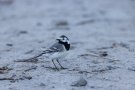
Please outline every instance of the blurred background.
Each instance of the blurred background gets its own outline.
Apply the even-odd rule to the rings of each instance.
[[[121,61],[122,65],[130,65],[134,62],[132,62],[135,49],[135,0],[0,0],[0,61],[0,65],[2,66],[8,63],[8,64],[14,61],[14,60],[27,58],[37,54],[46,49],[50,44],[54,42],[56,38],[62,35],[66,35],[70,39],[72,47],[71,49],[71,53],[68,58],[70,59],[74,59],[75,63],[77,63],[77,55],[83,54],[88,51],[95,50],[100,50],[104,48],[107,48],[111,46],[117,47],[113,49],[105,50],[105,51],[109,52],[111,58],[117,58],[122,60],[126,58],[126,61]],[[81,62],[78,67],[82,67],[86,65],[85,59],[87,60],[89,58],[85,58],[84,61],[78,61],[78,63]],[[126,84],[120,83],[124,87],[123,89],[119,88],[119,90],[122,90],[126,88],[129,90]],[[117,90],[116,87],[120,87],[116,85],[117,86],[111,90]],[[130,79],[129,77],[128,80],[133,79],[132,74]],[[124,76],[121,82],[124,82]],[[116,73],[114,71],[114,76]],[[135,84],[134,81],[131,82]],[[128,59],[130,56],[130,60]],[[32,75],[35,76],[35,74]],[[64,83],[64,81],[61,82]],[[127,73],[129,72],[124,72]]]
[[[84,47],[84,49],[86,44],[87,44],[89,48],[93,48],[104,45],[116,42],[119,42],[134,41],[135,35],[135,0],[0,0],[0,47],[1,45],[0,50],[2,52],[8,52],[7,57],[11,57],[12,56],[13,51],[14,52],[18,52],[14,54],[18,55],[19,58],[21,53],[24,58],[24,52],[30,51],[33,50],[39,50],[46,47],[49,44],[56,38],[61,35],[66,35],[70,38],[72,42],[77,43],[75,42],[85,43]]]

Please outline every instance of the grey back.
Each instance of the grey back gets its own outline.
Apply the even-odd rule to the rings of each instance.
[[[60,52],[64,51],[64,46],[62,44],[56,43],[54,44],[47,50],[46,49],[46,53],[49,53]]]

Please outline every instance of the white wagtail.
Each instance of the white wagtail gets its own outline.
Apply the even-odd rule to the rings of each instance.
[[[70,44],[69,40],[65,35],[61,35],[57,40],[56,38],[56,43],[55,43],[48,49],[44,51],[40,54],[34,57],[35,58],[37,58],[43,55],[44,54],[49,54],[49,56],[51,59],[56,69],[59,70],[55,64],[54,61],[55,59],[57,61],[61,68],[61,69],[65,69],[64,68],[59,62],[59,59],[63,59],[68,53],[68,51],[70,48]]]

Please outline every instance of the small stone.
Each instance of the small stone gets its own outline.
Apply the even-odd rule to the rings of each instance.
[[[42,26],[42,23],[41,22],[37,22],[37,26]]]
[[[26,77],[25,78],[29,80],[33,78],[30,76]]]
[[[88,85],[87,84],[87,82],[84,78],[80,78],[79,80],[72,83],[71,86],[79,87],[84,86]]]
[[[55,86],[52,86],[52,88],[55,88]]]
[[[103,57],[109,56],[108,55],[107,51],[102,51],[104,52],[100,52],[100,56]]]
[[[26,79],[31,80],[33,78],[30,76],[22,76],[18,79],[21,80],[25,80]]]
[[[0,4],[3,5],[9,5],[13,3],[15,1],[13,0],[0,0]]]
[[[130,67],[128,67],[128,70],[133,71],[135,71],[135,66],[133,65]]]
[[[67,26],[68,24],[68,22],[66,21],[60,21],[56,23],[56,26]]]
[[[40,83],[40,86],[47,86],[43,83]]]
[[[95,88],[95,86],[90,86],[91,88]]]
[[[22,34],[27,34],[28,32],[24,30],[23,30],[18,33]]]
[[[107,69],[110,70],[116,69],[118,67],[108,66],[107,65]]]
[[[11,46],[9,47],[13,46],[13,44],[7,43],[6,46]]]

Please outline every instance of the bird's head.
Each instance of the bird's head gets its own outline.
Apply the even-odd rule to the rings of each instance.
[[[70,47],[70,43],[69,40],[65,35],[61,35],[60,37],[55,40],[58,40],[58,43],[63,44],[68,51]]]
[[[69,40],[65,35],[61,35],[60,37],[55,40],[59,40],[57,41],[62,44],[63,43],[65,43],[70,44]]]

